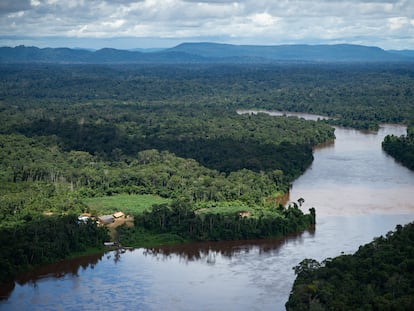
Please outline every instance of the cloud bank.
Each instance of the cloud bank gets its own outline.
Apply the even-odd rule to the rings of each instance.
[[[0,5],[0,45],[13,45],[30,42],[52,46],[68,44],[94,48],[101,44],[108,46],[125,48],[154,47],[173,44],[185,41],[211,41],[241,44],[261,44],[265,45],[303,43],[349,43],[379,46],[388,49],[414,48],[414,1],[410,0],[271,0],[243,0],[237,1],[215,0],[79,0],[1,0]]]

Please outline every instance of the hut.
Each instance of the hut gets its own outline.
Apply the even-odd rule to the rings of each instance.
[[[86,223],[90,220],[88,219],[91,219],[92,215],[88,213],[83,213],[79,215],[78,220],[79,222],[83,222]]]
[[[125,214],[122,212],[121,211],[114,213],[113,216],[115,219],[124,218],[125,218]]]
[[[113,215],[101,215],[103,216],[99,216],[98,219],[99,223],[104,225],[112,223],[116,220],[115,219]]]
[[[81,214],[78,218],[79,223],[80,222],[87,223],[90,219],[91,218],[87,216],[83,216]]]

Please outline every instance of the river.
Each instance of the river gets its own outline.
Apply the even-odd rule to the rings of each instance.
[[[405,128],[397,125],[383,125],[377,133],[366,133],[349,129],[336,128],[336,142],[314,149],[314,161],[310,168],[293,183],[289,198],[294,201],[301,197],[305,199],[304,209],[314,206],[317,212],[317,228],[282,239],[209,243],[199,243],[150,249],[138,249],[121,253],[114,252],[58,263],[21,276],[7,289],[2,289],[6,298],[0,301],[0,310],[210,310],[283,310],[295,277],[292,268],[305,258],[322,259],[356,251],[359,245],[370,242],[374,237],[384,235],[398,224],[405,224],[414,220],[414,173],[398,164],[381,150],[381,142],[386,134],[400,135],[405,133]]]

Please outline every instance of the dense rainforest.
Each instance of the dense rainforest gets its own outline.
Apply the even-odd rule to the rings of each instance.
[[[319,143],[334,139],[334,131],[330,124],[349,125],[357,128],[376,129],[379,122],[412,122],[413,108],[411,100],[414,87],[414,72],[402,64],[384,65],[277,64],[105,65],[0,65],[0,241],[9,250],[1,253],[1,281],[19,270],[102,244],[107,237],[104,228],[76,222],[73,216],[83,212],[92,212],[86,201],[91,198],[113,196],[121,194],[140,195],[149,194],[171,199],[169,203],[154,205],[152,209],[135,215],[135,228],[121,228],[119,234],[121,241],[134,243],[144,231],[152,233],[172,233],[184,239],[208,240],[254,238],[280,235],[304,229],[315,222],[315,210],[305,215],[298,203],[284,208],[276,198],[289,191],[289,184],[312,164],[312,148]],[[319,113],[334,118],[330,120],[310,121],[288,117],[271,117],[265,114],[237,114],[235,110],[251,108]],[[65,235],[69,231],[68,245],[61,245],[53,238]],[[13,257],[13,245],[21,245],[22,254]],[[47,246],[55,256],[38,251]],[[95,237],[82,238],[87,231]]]
[[[397,310],[413,310],[414,304],[414,222],[403,227],[398,225],[394,232],[390,232],[383,236],[375,238],[373,242],[360,247],[354,255],[344,255],[334,258],[327,259],[321,263],[311,259],[304,259],[295,269],[297,278],[286,306],[288,310]]]
[[[54,110],[64,117],[68,109],[62,109],[62,103],[98,103],[102,106],[115,103],[122,104],[134,103],[139,107],[150,105],[152,111],[169,107],[184,110],[188,108],[201,109],[219,108],[230,110],[249,108],[316,113],[333,117],[335,122],[348,126],[367,128],[374,127],[380,122],[400,123],[412,122],[414,109],[412,102],[414,73],[411,65],[403,64],[363,64],[359,63],[333,64],[247,64],[135,65],[108,65],[104,66],[88,65],[0,65],[0,99],[8,104],[6,117],[9,113],[15,115],[17,111],[9,108],[31,106],[31,114],[25,117],[38,119],[44,109],[39,104],[35,110],[32,103],[49,104],[48,111]],[[90,112],[82,117],[95,117]]]

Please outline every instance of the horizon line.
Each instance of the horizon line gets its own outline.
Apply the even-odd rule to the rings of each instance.
[[[139,52],[139,50],[152,52],[148,50],[160,51],[165,50],[172,49],[184,44],[210,44],[227,46],[246,47],[270,47],[293,46],[342,46],[357,46],[362,47],[377,48],[386,51],[414,51],[414,49],[405,48],[401,49],[385,49],[379,46],[374,45],[370,45],[350,43],[294,43],[272,44],[245,44],[225,43],[217,41],[182,41],[181,43],[175,44],[171,46],[165,47],[142,47],[120,48],[108,46],[104,47],[97,48],[89,47],[81,47],[59,46],[55,47],[49,46],[42,47],[35,45],[18,44],[13,46],[11,45],[1,45],[0,48],[13,48],[24,47],[28,48],[49,49],[65,49],[78,50],[97,51],[107,49],[119,50],[124,51]]]

